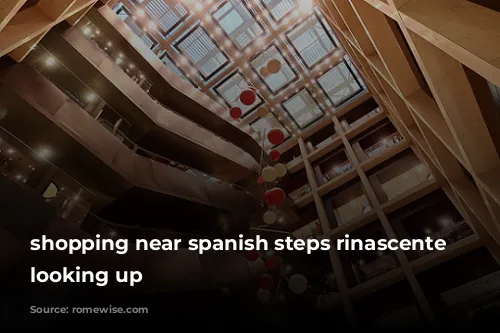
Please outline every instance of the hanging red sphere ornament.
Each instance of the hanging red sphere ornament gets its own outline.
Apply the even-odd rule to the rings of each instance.
[[[265,182],[263,177],[261,176],[258,177],[256,182],[258,183],[256,184],[260,184],[259,185],[264,183]]]
[[[272,205],[277,206],[281,205],[285,200],[286,194],[285,196],[285,192],[280,188],[276,187],[265,192],[264,197],[265,200],[268,205]]]
[[[259,281],[259,287],[263,289],[271,289],[274,284],[274,280],[272,276],[269,274],[264,274],[260,276]]]
[[[269,256],[265,261],[265,266],[268,271],[270,271],[274,270],[277,266],[278,265],[277,258],[276,256]]]
[[[256,99],[256,93],[254,90],[250,89],[245,89],[240,95],[240,102],[244,105],[249,106],[255,103]]]
[[[241,108],[239,107],[232,107],[229,112],[230,116],[234,119],[237,120],[241,118],[242,114],[243,113]]]
[[[269,158],[273,161],[277,161],[279,160],[281,155],[279,151],[274,150],[269,153]]]
[[[283,131],[280,129],[273,129],[269,131],[268,135],[268,139],[270,143],[274,145],[278,145],[282,143],[284,141],[285,137]]]
[[[245,258],[249,261],[256,261],[259,257],[259,252],[256,250],[252,250],[250,251],[245,251],[244,254]]]

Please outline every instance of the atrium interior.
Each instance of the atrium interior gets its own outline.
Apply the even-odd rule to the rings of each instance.
[[[267,251],[255,255],[232,251],[199,256],[184,249],[169,253],[133,253],[119,260],[105,253],[83,256],[81,265],[92,270],[108,264],[112,269],[140,268],[148,278],[129,297],[157,297],[182,311],[204,310],[214,316],[223,311],[236,311],[229,302],[235,300],[244,311],[254,311],[274,324],[293,327],[293,320],[326,320],[345,330],[373,327],[380,329],[456,329],[500,311],[500,21],[500,6],[493,0],[15,0],[2,0],[0,7],[0,203],[4,214],[0,220],[0,278],[10,287],[20,262],[42,262],[47,267],[75,264],[72,258],[35,257],[24,242],[42,233],[56,238],[100,236],[130,239],[180,239],[262,237],[272,242],[278,239],[341,239],[347,234],[358,239],[444,239],[448,245],[444,251],[320,251],[310,254],[294,251]],[[206,295],[207,301],[189,309],[197,295]],[[292,281],[305,284],[304,290],[298,293]],[[273,193],[285,193],[279,204]]]

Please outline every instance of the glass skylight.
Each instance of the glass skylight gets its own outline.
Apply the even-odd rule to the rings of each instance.
[[[299,128],[303,129],[324,115],[324,114],[320,107],[308,89],[303,89],[283,103],[283,107],[289,115],[295,122]]]
[[[235,44],[238,49],[242,50],[258,37],[264,34],[266,29],[262,22],[258,22],[247,6],[247,2],[236,0],[230,0],[232,1],[223,2],[222,6],[215,10],[213,14],[214,18],[231,41]]]
[[[242,123],[251,127],[258,134],[265,128],[276,127],[283,128],[289,136],[298,134],[316,121],[323,118],[327,111],[332,112],[341,107],[367,89],[348,56],[343,57],[340,43],[317,4],[305,11],[299,0],[212,0],[198,1],[176,0],[123,0],[114,7],[117,14],[158,56],[171,71],[180,77],[188,79],[194,86],[228,108],[239,107],[243,110]],[[257,92],[256,102],[249,106],[242,105],[239,99],[241,91],[253,86]],[[276,73],[270,73],[266,68],[270,60],[280,62]],[[155,23],[155,29],[147,29],[151,19]],[[260,112],[264,105],[269,112]]]
[[[249,87],[249,83],[248,82],[241,72],[234,72],[227,77],[214,87],[213,89],[217,96],[221,98],[229,108],[232,107],[240,107],[243,112],[243,117],[254,111],[264,103],[262,98],[257,93],[257,99],[255,103],[251,106],[246,106],[241,103],[239,99],[241,92]]]
[[[345,61],[343,61],[335,67],[331,69],[317,79],[318,84],[334,106],[338,106],[363,90],[363,87],[358,78]]]
[[[250,125],[258,135],[262,139],[266,133],[275,128],[280,128],[285,135],[285,140],[290,137],[290,133],[279,121],[272,113],[268,113],[267,115],[263,117],[258,119]]]
[[[274,95],[284,88],[285,88],[298,79],[298,73],[289,65],[289,61],[284,58],[276,45],[273,45],[256,56],[254,60],[251,63],[252,67],[270,90]],[[261,71],[262,67],[266,66],[267,62],[272,59],[276,59],[279,60],[281,64],[281,68],[279,72],[274,74],[269,74],[266,76],[262,76]]]

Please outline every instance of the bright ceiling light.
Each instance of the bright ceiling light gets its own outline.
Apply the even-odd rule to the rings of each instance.
[[[85,98],[87,102],[94,102],[96,99],[96,95],[92,93],[88,93]]]
[[[86,27],[83,29],[83,33],[87,36],[90,36],[92,32],[91,28],[90,27]]]
[[[138,9],[136,14],[138,15],[136,16],[143,17],[145,15],[145,11],[142,9]]]
[[[199,2],[197,2],[194,7],[196,11],[201,11],[203,9],[203,5]]]
[[[37,150],[37,152],[38,156],[44,159],[45,159],[49,158],[52,154],[52,151],[46,147],[42,147]]]
[[[152,21],[151,20],[148,24],[148,28],[151,30],[155,30],[156,28],[156,24]]]
[[[46,58],[45,63],[47,66],[51,67],[55,65],[56,63],[56,61],[54,57],[50,56]]]

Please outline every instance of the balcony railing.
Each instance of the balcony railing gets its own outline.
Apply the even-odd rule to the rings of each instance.
[[[46,158],[50,157],[51,151],[41,147],[36,151],[31,148],[4,128],[0,127],[0,172],[9,179],[17,183],[25,188],[38,193],[44,198],[45,202],[55,207],[58,215],[72,222],[81,223],[88,213],[95,198],[95,194],[63,171],[51,163]]]
[[[132,126],[129,122],[122,117],[119,112],[106,102],[70,70],[59,61],[46,49],[42,46],[38,46],[36,59],[31,63],[33,68],[49,80],[83,109],[91,115],[101,125],[110,132],[126,146],[138,154],[153,160],[170,166],[194,175],[202,177],[212,182],[220,184],[229,184],[225,181],[204,172],[171,159],[141,147],[128,137],[128,133]],[[64,70],[65,80],[61,82],[57,77],[53,77],[47,67],[54,67],[59,66],[59,74]],[[85,90],[85,93],[68,90],[64,85],[69,82],[73,83],[67,86],[78,86]],[[247,191],[247,190],[236,185],[233,187]]]

